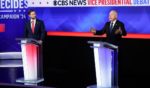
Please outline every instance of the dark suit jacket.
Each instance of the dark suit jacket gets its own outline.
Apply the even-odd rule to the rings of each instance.
[[[31,24],[30,20],[26,23],[25,28],[25,38],[32,38],[38,40],[43,40],[45,38],[46,34],[44,22],[38,19],[36,19],[35,30],[34,28],[34,33],[33,33],[31,28]]]
[[[118,20],[117,19],[116,23],[115,23],[113,28],[111,32],[110,29],[110,22],[106,22],[104,28],[103,26],[102,30],[96,31],[96,33],[94,34],[98,35],[106,33],[106,41],[110,43],[116,44],[118,42],[120,42],[118,41],[122,38],[121,37],[126,35],[127,34],[123,23]],[[122,31],[122,34],[115,34],[115,31],[119,29],[119,27]]]

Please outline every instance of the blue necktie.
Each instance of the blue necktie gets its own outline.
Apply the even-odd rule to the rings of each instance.
[[[113,22],[111,22],[110,25],[110,34],[113,28]]]

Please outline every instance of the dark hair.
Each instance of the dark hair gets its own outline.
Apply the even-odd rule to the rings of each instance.
[[[35,10],[32,10],[32,9],[28,11],[28,15],[30,15],[31,12],[35,12]]]

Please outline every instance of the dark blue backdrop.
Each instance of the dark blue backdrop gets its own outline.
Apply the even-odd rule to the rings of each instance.
[[[77,7],[71,7],[69,8],[31,8],[36,10],[38,18],[44,21],[45,22],[46,30],[49,31],[57,31],[76,32],[88,32],[90,28],[90,27],[94,27],[97,29],[101,29],[106,21],[108,21],[108,14],[111,9],[114,9],[118,11],[119,15],[119,20],[123,22],[124,22],[126,29],[128,33],[140,33],[149,34],[150,32],[150,25],[149,27],[150,21],[150,16],[149,11],[150,13],[150,7],[83,7],[85,8]],[[0,23],[6,24],[6,31],[2,33],[0,33],[0,52],[9,51],[19,51],[20,49],[20,47],[15,39],[15,38],[19,37],[23,37],[24,22],[28,19],[26,18],[23,19],[15,19],[17,20],[9,19],[0,19]],[[28,12],[19,12],[19,14],[25,14]],[[0,13],[0,15],[2,14],[4,13]]]
[[[90,27],[94,27],[98,29],[101,29],[106,21],[108,21],[108,14],[111,9],[114,9],[118,11],[119,15],[119,20],[120,20],[125,23],[126,28],[129,33],[150,33],[150,25],[149,27],[150,19],[150,7],[94,7],[96,8],[90,7],[92,8],[88,7],[82,8],[78,7],[80,8],[43,8],[36,8],[36,10],[38,13],[38,17],[43,20],[44,20],[46,27],[47,31],[62,31],[81,32],[85,32],[89,31]]]

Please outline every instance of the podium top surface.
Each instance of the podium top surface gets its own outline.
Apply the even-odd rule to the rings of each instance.
[[[30,38],[16,38],[16,40],[30,40],[38,42],[36,39]]]
[[[20,40],[21,42],[21,44],[30,43],[32,43],[36,45],[41,45],[41,43],[39,43],[39,41],[32,38],[16,38],[16,40]]]
[[[118,49],[118,46],[115,45],[107,42],[97,41],[88,41],[89,44],[93,44],[92,48],[105,47],[116,49]]]

